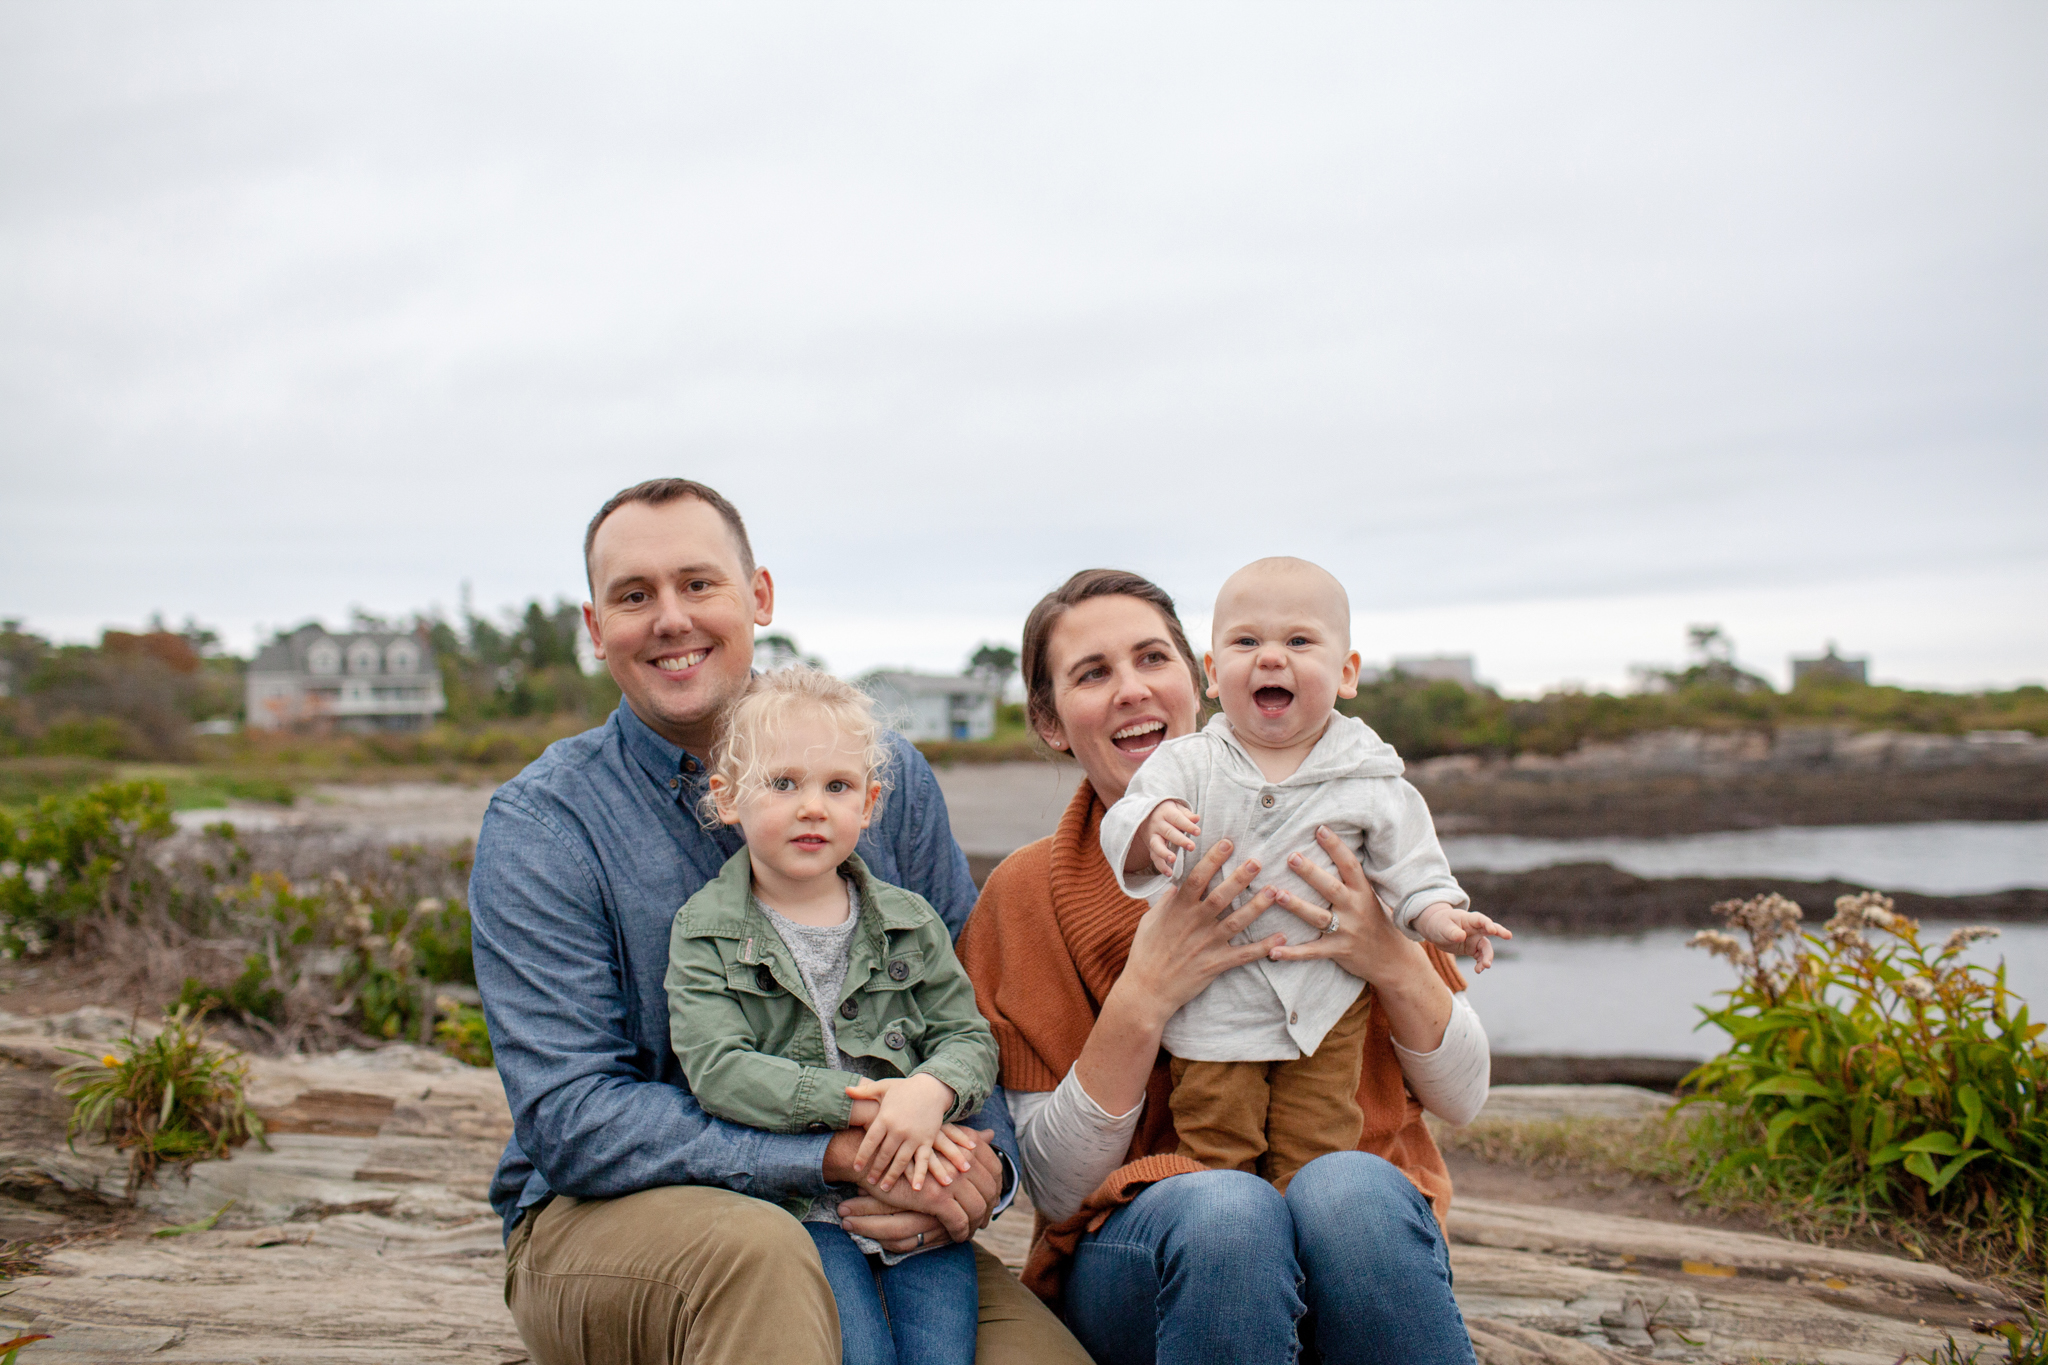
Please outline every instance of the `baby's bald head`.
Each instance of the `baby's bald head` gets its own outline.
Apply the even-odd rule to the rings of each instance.
[[[1289,556],[1277,556],[1254,561],[1232,574],[1218,593],[1213,616],[1213,633],[1221,634],[1248,612],[1284,605],[1287,610],[1312,616],[1327,628],[1343,653],[1350,651],[1350,610],[1347,591],[1335,576],[1312,562]]]

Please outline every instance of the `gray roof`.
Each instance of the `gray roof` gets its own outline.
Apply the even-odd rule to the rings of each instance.
[[[408,631],[374,631],[333,633],[316,623],[308,623],[266,644],[249,664],[249,673],[280,674],[312,674],[307,655],[312,645],[323,639],[332,640],[341,650],[345,661],[349,648],[360,641],[369,641],[377,647],[381,659],[384,651],[391,643],[401,640],[414,644],[420,651],[420,674],[437,673],[435,651],[424,635]]]
[[[904,695],[942,695],[977,694],[998,697],[1002,690],[1002,683],[971,675],[928,674],[906,671],[877,670],[861,676],[856,685],[869,692],[877,684],[889,687]]]

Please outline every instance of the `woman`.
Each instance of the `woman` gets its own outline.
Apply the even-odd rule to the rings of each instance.
[[[958,945],[1002,1049],[1001,1080],[1016,1122],[1026,1185],[1045,1221],[1025,1281],[1062,1304],[1067,1322],[1100,1365],[1291,1361],[1303,1341],[1327,1362],[1472,1363],[1474,1355],[1453,1297],[1441,1224],[1451,1182],[1420,1115],[1425,1107],[1459,1124],[1485,1101],[1487,1042],[1448,960],[1391,927],[1351,851],[1329,839],[1336,877],[1306,863],[1293,868],[1325,899],[1316,903],[1269,887],[1230,912],[1258,868],[1227,865],[1229,848],[1219,842],[1171,899],[1152,909],[1119,893],[1096,838],[1101,816],[1160,742],[1196,730],[1199,670],[1167,594],[1138,575],[1098,569],[1078,574],[1036,606],[1026,624],[1022,656],[1031,725],[1049,746],[1073,755],[1086,774],[1055,834],[1012,855],[991,877]],[[1286,956],[1329,955],[1367,982],[1375,998],[1359,1099],[1367,1117],[1360,1151],[1325,1155],[1303,1168],[1284,1195],[1249,1173],[1199,1170],[1175,1152],[1160,1034],[1169,1016],[1217,976],[1278,949]],[[1321,928],[1339,910],[1340,930],[1298,947],[1230,941],[1272,903]]]

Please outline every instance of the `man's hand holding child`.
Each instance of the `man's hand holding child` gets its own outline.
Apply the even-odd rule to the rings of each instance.
[[[1183,849],[1192,854],[1197,848],[1196,840],[1200,827],[1200,817],[1182,802],[1164,801],[1154,808],[1132,841],[1124,869],[1128,873],[1142,872],[1148,864],[1160,874],[1171,877],[1175,869],[1178,853]]]
[[[1414,928],[1425,940],[1447,951],[1474,958],[1474,973],[1485,971],[1493,962],[1492,938],[1511,939],[1512,933],[1485,915],[1469,909],[1458,909],[1445,902],[1438,902],[1425,908],[1415,919]]]
[[[886,1193],[907,1172],[913,1189],[922,1192],[927,1175],[944,1187],[953,1183],[952,1167],[964,1173],[972,1168],[971,1151],[979,1145],[971,1131],[944,1122],[957,1098],[952,1088],[926,1072],[907,1077],[865,1080],[845,1089],[854,1102],[848,1125],[867,1130],[853,1161],[856,1170],[866,1172],[876,1188]]]

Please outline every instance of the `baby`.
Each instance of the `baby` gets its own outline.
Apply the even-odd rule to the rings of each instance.
[[[1256,860],[1264,868],[1243,896],[1274,882],[1313,904],[1322,898],[1285,864],[1296,851],[1334,870],[1314,834],[1325,826],[1357,853],[1387,912],[1409,936],[1473,955],[1480,971],[1492,963],[1491,938],[1512,936],[1470,905],[1447,866],[1423,798],[1402,776],[1402,759],[1360,721],[1334,713],[1336,698],[1356,696],[1360,659],[1350,645],[1348,595],[1332,574],[1300,559],[1272,558],[1249,564],[1226,581],[1215,606],[1207,692],[1223,709],[1201,732],[1162,743],[1102,821],[1101,844],[1126,893],[1157,901],[1218,838],[1230,838],[1235,858]],[[1259,961],[1224,973],[1168,1022],[1161,1042],[1171,1057],[1171,1106],[1181,1153],[1213,1169],[1253,1170],[1283,1190],[1300,1167],[1321,1154],[1357,1148],[1364,1119],[1357,1098],[1370,997],[1362,981],[1328,959]],[[1319,935],[1290,912],[1274,906],[1244,932],[1247,943],[1280,932],[1299,943]]]
[[[855,1162],[884,1192],[906,1177],[917,1190],[971,1168],[975,1136],[953,1124],[982,1106],[996,1081],[997,1047],[941,919],[920,896],[871,878],[854,848],[875,814],[886,751],[867,696],[822,672],[797,667],[756,677],[734,711],[713,763],[707,815],[740,827],[746,845],[676,914],[667,975],[672,1044],[694,1094],[708,1112],[758,1129],[789,1132],[865,1127]],[[894,1254],[841,1228],[837,1197],[788,1202],[815,1242],[839,1309],[844,1361],[972,1365],[979,1293],[972,1245],[943,1243],[915,1253]]]

